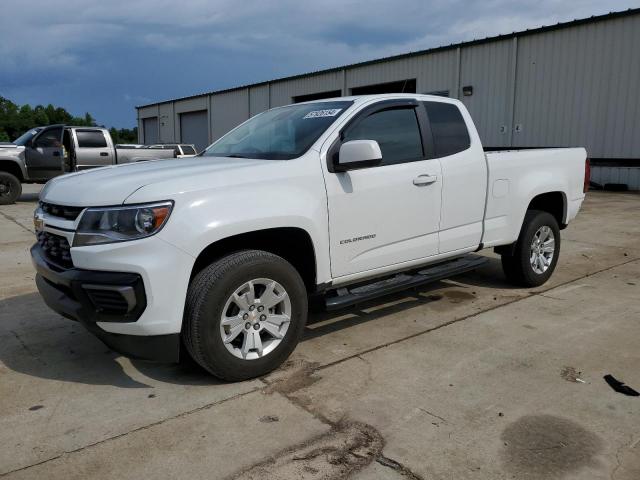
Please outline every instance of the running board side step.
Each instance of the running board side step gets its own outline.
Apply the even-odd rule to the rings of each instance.
[[[354,305],[362,302],[410,288],[438,281],[479,268],[488,262],[488,258],[473,254],[427,267],[421,270],[411,272],[399,273],[391,277],[371,283],[351,288],[346,287],[337,289],[335,293],[325,298],[326,309],[331,311]]]

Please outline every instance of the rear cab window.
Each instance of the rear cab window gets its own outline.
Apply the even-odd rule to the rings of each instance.
[[[458,107],[454,104],[441,102],[426,101],[423,102],[426,109],[433,138],[435,158],[439,158],[449,156],[467,150],[470,146],[470,138],[467,126]]]
[[[106,139],[102,131],[98,130],[92,130],[84,129],[75,131],[79,148],[103,148],[107,147]]]

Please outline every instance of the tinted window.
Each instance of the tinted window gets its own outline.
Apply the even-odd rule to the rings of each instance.
[[[38,136],[35,141],[35,148],[61,148],[62,146],[61,140],[62,136],[62,128],[56,128],[47,130]]]
[[[76,134],[78,141],[78,146],[81,148],[103,148],[107,146],[106,140],[104,135],[101,131],[95,130],[77,130]]]
[[[434,142],[435,154],[436,157],[442,157],[450,155],[466,150],[470,145],[470,139],[466,125],[459,109],[453,104],[437,102],[424,102],[429,119]]]
[[[340,117],[353,102],[349,101],[336,101],[299,104],[276,108],[257,115],[223,137],[207,149],[202,155],[216,157],[233,157],[259,159],[292,159],[300,156],[307,151],[326,129]]]
[[[192,146],[184,145],[183,144],[182,149],[184,154],[187,155],[194,155],[196,154],[195,150]]]
[[[40,127],[31,130],[25,133],[16,139],[13,143],[20,146],[24,146],[38,133],[43,129]]]
[[[343,143],[350,140],[374,140],[378,142],[383,155],[382,164],[385,165],[401,163],[416,160],[423,158],[423,152],[420,131],[414,108],[386,110],[374,113],[358,123],[346,133]]]

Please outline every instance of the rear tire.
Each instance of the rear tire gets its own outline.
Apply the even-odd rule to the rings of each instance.
[[[560,231],[557,221],[554,216],[546,212],[535,210],[530,210],[526,213],[519,237],[511,254],[502,254],[502,262],[503,270],[508,280],[515,285],[527,287],[535,287],[544,284],[551,276],[557,264],[560,251]]]
[[[218,378],[229,381],[240,381],[264,375],[281,365],[293,351],[301,338],[307,318],[307,292],[303,281],[296,269],[288,262],[279,256],[260,250],[245,250],[228,255],[207,266],[193,278],[187,294],[183,332],[184,343],[193,359],[204,368]]]
[[[0,205],[4,205],[13,204],[20,196],[22,192],[22,188],[20,180],[15,176],[7,172],[0,172]]]

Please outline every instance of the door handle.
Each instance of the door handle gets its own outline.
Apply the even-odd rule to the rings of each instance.
[[[105,157],[108,156],[108,153],[106,152],[100,152],[100,156],[101,156]]]
[[[54,151],[52,154],[52,156],[56,157],[60,157],[61,155],[59,151]]]
[[[435,175],[428,175],[424,174],[426,175],[420,175],[417,177],[413,179],[413,184],[417,186],[422,186],[429,185],[437,181],[439,176]]]

